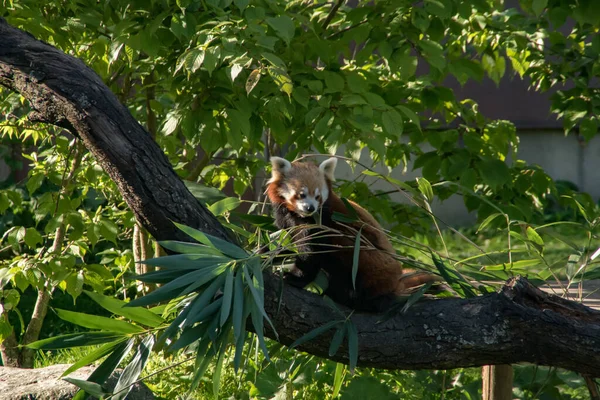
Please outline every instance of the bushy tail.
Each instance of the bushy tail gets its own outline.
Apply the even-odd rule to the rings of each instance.
[[[416,291],[423,285],[430,283],[440,283],[444,281],[440,277],[430,273],[423,271],[404,269],[402,275],[399,280],[395,293],[398,297],[399,296],[410,294]]]

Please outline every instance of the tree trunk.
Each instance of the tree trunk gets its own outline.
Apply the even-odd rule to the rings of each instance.
[[[354,313],[351,318],[358,331],[359,347],[359,366],[393,369],[439,369],[525,362],[561,367],[593,376],[600,376],[600,314],[580,304],[542,293],[523,278],[512,278],[499,293],[468,299],[449,299],[418,302],[406,312],[382,321],[379,315]],[[174,172],[166,157],[150,136],[132,117],[127,110],[93,72],[81,62],[9,25],[0,17],[0,84],[19,92],[29,101],[34,110],[32,118],[66,127],[79,136],[116,183],[140,223],[157,239],[191,240],[172,224],[171,219],[226,239],[228,234],[215,218],[194,198]],[[265,308],[279,335],[267,329],[266,334],[284,344],[289,344],[308,332],[337,317],[318,295],[282,284],[278,276],[265,273]],[[327,355],[333,331],[304,344],[301,349],[314,355],[348,363],[347,348],[343,347],[332,358]]]

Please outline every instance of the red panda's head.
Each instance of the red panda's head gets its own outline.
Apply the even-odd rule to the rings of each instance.
[[[331,182],[335,180],[334,175],[337,159],[332,157],[324,161],[318,166],[312,163],[300,162],[291,163],[281,157],[271,157],[272,169],[272,175],[268,183],[267,195],[272,203],[283,205],[292,211],[304,217],[312,215],[320,208],[328,198],[331,188]]]

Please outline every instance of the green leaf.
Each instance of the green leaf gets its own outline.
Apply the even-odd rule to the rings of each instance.
[[[432,259],[440,274],[445,281],[462,297],[466,297],[468,298],[477,296],[475,290],[472,284],[462,275],[453,267],[446,264],[436,255],[432,253]]]
[[[528,226],[526,230],[526,234],[528,239],[534,243],[540,246],[544,246],[544,242],[540,235],[537,232],[537,231],[530,226]]]
[[[324,71],[325,84],[325,88],[324,93],[334,93],[343,91],[344,87],[344,79],[338,74],[334,72],[328,71]]]
[[[421,130],[420,120],[418,116],[414,111],[407,107],[402,105],[399,105],[395,107],[405,114],[404,115],[410,119],[413,124],[415,124],[418,129]]]
[[[480,162],[478,170],[484,183],[490,186],[491,188],[496,189],[509,182],[511,178],[509,169],[507,165],[502,161],[495,159]]]
[[[27,245],[28,246],[33,249],[35,248],[37,244],[43,243],[43,238],[39,232],[34,228],[27,228],[25,233],[24,240]]]
[[[232,315],[234,335],[235,339],[238,340],[242,332],[243,327],[245,322],[242,318],[244,313],[244,299],[243,280],[243,276],[242,271],[238,271],[235,276],[234,287],[234,291],[233,306]]]
[[[147,335],[140,344],[132,360],[125,368],[119,378],[113,391],[114,395],[111,399],[115,400],[121,400],[126,398],[130,391],[133,385],[138,379],[146,364],[155,341],[154,335]]]
[[[425,0],[424,5],[426,11],[430,14],[438,17],[443,20],[448,18],[452,15],[451,8],[451,4],[438,0]]]
[[[266,19],[268,25],[272,27],[278,36],[285,41],[288,46],[295,34],[295,26],[293,20],[289,17],[285,15],[280,16]]]
[[[503,216],[503,214],[499,213],[494,213],[490,215],[481,223],[476,232],[478,233],[482,231],[484,229],[495,219],[499,216]]]
[[[174,222],[177,227],[194,239],[201,243],[214,248],[220,251],[224,254],[234,258],[240,259],[248,257],[248,253],[239,247],[229,242],[184,225]]]
[[[127,334],[131,334],[143,332],[145,329],[127,322],[110,318],[95,315],[76,312],[60,309],[55,309],[59,317],[64,320],[80,326],[92,329],[97,329],[119,333]]]
[[[221,60],[221,48],[215,46],[207,49],[204,56],[203,64],[205,68],[208,72],[211,77],[213,72],[220,64]]]
[[[581,121],[579,128],[579,133],[583,136],[585,140],[589,141],[595,136],[598,130],[598,122],[594,119],[590,118],[586,118]]]
[[[359,230],[355,239],[353,255],[352,274],[352,282],[354,290],[356,290],[356,283],[355,285],[358,270],[359,262],[360,248],[361,238],[362,226]]]
[[[116,340],[125,338],[125,336],[111,332],[86,332],[84,333],[76,333],[57,336],[42,340],[37,341],[27,345],[28,348],[35,349],[47,350],[87,346],[115,341]]]
[[[333,391],[331,397],[331,398],[335,399],[338,398],[340,390],[342,386],[344,379],[346,368],[345,364],[340,363],[336,363],[336,369],[334,374],[334,378]]]
[[[424,58],[428,62],[434,67],[442,71],[446,65],[446,59],[443,53],[443,47],[438,43],[434,41],[428,39],[424,39],[417,42],[422,51]]]
[[[429,16],[426,11],[422,8],[418,7],[413,7],[411,15],[411,23],[417,28],[423,32],[426,32],[429,27],[430,23]]]
[[[273,79],[275,83],[280,90],[288,95],[288,97],[292,95],[293,89],[293,84],[291,79],[285,69],[277,67],[268,67],[267,70],[269,74]]]
[[[87,381],[101,384],[105,382],[124,358],[128,355],[132,348],[135,341],[134,341],[133,337],[126,342],[124,342],[117,346],[113,352],[103,361],[101,365],[96,368],[92,374],[88,377]],[[82,400],[87,398],[84,391],[80,391],[72,400]]]
[[[532,10],[534,11],[535,15],[539,17],[547,6],[548,0],[533,0],[532,3]]]
[[[125,307],[128,303],[114,298],[93,292],[88,291],[84,291],[89,297],[101,306],[111,312],[129,319],[137,323],[152,327],[157,327],[164,323],[163,318],[144,308],[138,307]]]
[[[200,69],[204,61],[205,53],[204,49],[198,48],[190,51],[186,57],[185,62],[185,66],[187,70],[193,73]]]
[[[170,260],[174,259],[178,262],[182,262],[186,260],[193,261],[203,260],[208,262],[210,259],[215,264],[230,261],[230,258],[223,256],[222,253],[212,247],[203,244],[177,241],[160,241],[159,244],[166,249],[174,252],[183,253],[178,255],[188,255],[188,257],[182,257],[174,258],[176,255],[165,256],[144,260],[139,263],[150,265],[157,265],[162,266],[161,262],[164,262],[166,266],[177,268],[177,264],[172,264]]]
[[[404,313],[414,304],[420,299],[423,297],[423,296],[432,285],[431,281],[421,287],[419,290],[411,294],[409,298],[408,298],[401,311],[403,313]]]
[[[100,384],[70,377],[66,377],[62,380],[64,380],[75,385],[84,391],[88,394],[97,398],[104,398],[109,394],[105,392]]]
[[[290,346],[290,348],[294,348],[303,344],[313,339],[331,329],[336,325],[340,324],[340,321],[331,321],[327,323],[312,330],[296,340]]]
[[[227,320],[230,314],[233,295],[234,287],[233,289],[234,279],[234,272],[233,268],[230,268],[227,273],[225,283],[223,290],[223,301],[221,310],[220,315],[220,326],[223,326]]]
[[[336,354],[340,346],[344,339],[346,330],[345,325],[341,324],[340,324],[335,333],[330,344],[329,351],[329,356],[332,356]]]
[[[346,323],[348,341],[349,363],[349,368],[352,374],[354,372],[357,364],[358,358],[358,335],[356,327],[352,321],[348,320]]]
[[[220,216],[228,212],[237,208],[242,202],[239,198],[235,197],[229,197],[216,202],[207,208],[216,216]]]
[[[124,343],[129,339],[123,338],[113,342],[107,343],[96,350],[88,354],[69,367],[61,376],[62,377],[67,375],[77,370],[82,367],[90,364],[107,355],[112,353],[116,347]]]
[[[184,327],[190,326],[197,322],[203,321],[207,317],[212,314],[206,311],[208,303],[212,304],[211,300],[213,300],[217,291],[221,290],[226,277],[225,273],[218,277],[204,290],[198,295],[190,306],[189,313],[183,326]],[[215,312],[218,307],[213,306]]]
[[[417,179],[418,187],[420,191],[424,196],[427,200],[427,201],[431,203],[433,201],[434,197],[432,186],[428,180],[422,177],[418,178]]]
[[[386,132],[391,135],[399,138],[403,131],[403,119],[401,115],[394,109],[390,109],[385,111],[381,113],[383,127]]]
[[[28,179],[26,185],[27,188],[30,195],[33,195],[35,192],[41,185],[45,177],[46,176],[42,173],[33,173]],[[1,209],[0,212],[2,211]]]

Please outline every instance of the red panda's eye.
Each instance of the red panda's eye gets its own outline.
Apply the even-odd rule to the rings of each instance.
[[[301,199],[302,199],[306,198],[306,194],[304,193],[300,193],[299,195],[298,193],[298,198]]]
[[[321,196],[319,195],[317,195],[315,196],[316,200],[321,200]]]

